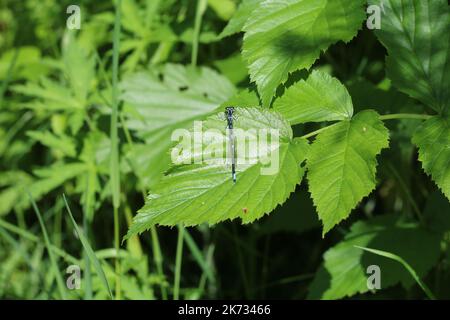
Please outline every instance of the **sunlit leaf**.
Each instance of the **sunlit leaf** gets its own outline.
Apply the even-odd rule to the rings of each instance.
[[[201,124],[204,131],[214,129],[219,136],[211,141],[203,141],[201,153],[184,149],[174,150],[178,154],[183,155],[182,160],[191,159],[194,163],[177,166],[165,176],[158,185],[153,188],[144,207],[140,210],[129,230],[128,236],[142,232],[155,224],[166,225],[174,225],[181,223],[188,226],[203,223],[214,224],[224,220],[241,218],[244,223],[249,223],[272,211],[277,205],[284,202],[302,179],[305,170],[301,165],[307,155],[308,145],[306,140],[293,140],[292,131],[288,123],[279,114],[255,108],[237,108],[236,113],[235,133],[238,138],[238,130],[254,130],[247,136],[249,145],[262,140],[265,130],[273,129],[279,131],[279,145],[262,144],[257,154],[254,149],[249,153],[242,153],[236,157],[243,160],[237,162],[237,182],[233,183],[230,170],[226,164],[225,152],[216,152],[214,148],[226,147],[217,140],[226,141],[228,139],[223,120],[216,115],[209,118]],[[203,159],[202,164],[195,164],[198,159]],[[264,172],[265,167],[267,170],[276,169],[272,172]],[[269,158],[273,160],[263,164]],[[236,149],[239,150],[239,142]]]
[[[314,70],[307,80],[302,80],[288,88],[280,99],[276,100],[274,104],[274,109],[279,112],[290,121],[291,125],[308,122],[316,122],[342,120],[351,118],[353,114],[353,109],[352,100],[346,88],[336,79],[325,73]]]
[[[357,204],[376,187],[376,157],[382,149],[387,147],[389,142],[389,134],[383,123],[376,112],[369,110],[358,113],[353,119],[340,122],[318,135],[312,146],[307,161],[309,188],[320,218],[323,223],[323,235],[342,220],[348,217]]]

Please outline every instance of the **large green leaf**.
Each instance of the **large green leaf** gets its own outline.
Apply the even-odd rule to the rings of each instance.
[[[401,264],[390,259],[369,253],[354,246],[360,246],[389,252],[398,255],[404,260],[422,277],[429,271],[439,258],[441,235],[430,232],[415,224],[398,222],[395,216],[382,216],[366,221],[356,222],[342,241],[324,253],[324,263],[319,269],[310,287],[308,299],[338,299],[369,291],[367,284],[368,277],[367,268],[372,265],[380,266],[381,289],[385,289],[400,282],[408,288],[413,284],[414,280]]]
[[[335,225],[349,216],[352,209],[376,187],[376,157],[382,149],[388,147],[389,133],[375,111],[369,110],[358,113],[352,120],[346,120],[336,124],[327,130],[319,134],[311,147],[307,160],[309,187],[314,203],[317,208],[319,216],[323,223],[323,235]]]
[[[185,67],[181,65],[168,64],[159,69],[154,69],[149,72],[141,72],[128,76],[122,81],[121,86],[123,91],[122,98],[126,103],[124,110],[127,128],[133,131],[146,143],[133,145],[128,151],[128,157],[131,161],[133,168],[138,170],[138,174],[147,187],[158,181],[164,170],[168,168],[169,160],[168,152],[173,143],[170,138],[173,131],[180,128],[188,128],[194,120],[204,118],[215,110],[224,102],[234,95],[236,89],[227,79],[216,72],[206,67],[198,68]]]
[[[206,139],[207,134],[203,134],[202,152],[191,152],[186,148],[178,146],[173,149],[173,154],[182,156],[181,160],[194,160],[203,159],[202,163],[187,164],[173,168],[151,192],[144,207],[140,210],[127,236],[142,232],[155,224],[170,225],[181,223],[188,226],[206,223],[212,224],[229,219],[241,218],[244,223],[249,223],[272,211],[277,205],[283,203],[301,180],[305,170],[301,165],[305,158],[308,147],[307,141],[302,139],[293,139],[292,131],[288,123],[278,113],[258,108],[237,108],[234,134],[236,138],[237,162],[237,182],[233,183],[229,166],[224,161],[228,159],[221,151],[213,151],[213,147],[225,151],[224,141],[228,141],[225,121],[215,114],[202,123],[203,132],[215,131],[217,135],[213,140]],[[264,130],[276,129],[279,134],[279,145],[260,144],[258,150],[250,149],[246,153],[240,152],[244,135],[239,134],[239,130],[253,130],[247,136],[247,141],[250,146],[263,138]],[[278,170],[267,174],[262,171],[270,165],[267,161],[271,156],[275,156],[271,164],[277,166]]]
[[[382,28],[375,33],[388,50],[387,65],[388,76],[393,80],[394,85],[407,94],[439,112],[447,108],[450,102],[450,19],[448,2],[444,0],[405,0],[401,1],[395,0],[388,0],[383,3],[385,12],[382,16]],[[380,5],[378,0],[369,0],[371,4]]]
[[[299,69],[308,68],[313,64],[323,50],[327,49],[332,44],[340,40],[349,41],[355,36],[365,17],[363,6],[366,0],[356,0],[352,1],[338,0],[331,1],[325,0],[266,0],[251,14],[244,27],[245,34],[243,48],[243,57],[247,61],[252,81],[256,82],[264,106],[269,105],[278,86],[287,80],[289,73]]]
[[[346,88],[338,80],[323,72],[317,71],[313,71],[308,80],[302,80],[287,89],[282,97],[274,102],[274,109],[282,114],[293,125],[308,122],[334,121],[339,120],[350,119],[353,115],[353,109],[352,100]]]
[[[445,195],[450,199],[450,118],[438,117],[433,117],[425,122],[418,128],[413,137],[413,143],[417,145],[419,149],[419,158],[426,173],[430,175]]]

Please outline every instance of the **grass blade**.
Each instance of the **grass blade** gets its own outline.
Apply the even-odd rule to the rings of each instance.
[[[114,213],[114,245],[118,254],[120,244],[119,241],[119,232],[120,228],[119,221],[120,191],[119,151],[118,126],[119,90],[118,92],[119,64],[120,39],[121,25],[121,0],[116,1],[116,9],[113,36],[113,52],[112,75],[112,102],[111,125],[110,132],[111,148],[110,175]],[[119,257],[115,261],[115,272],[116,276],[115,281],[115,298],[120,301],[121,285],[121,275]]]
[[[66,298],[66,287],[65,289],[63,278],[58,267],[56,258],[55,258],[47,232],[45,226],[42,216],[38,208],[36,203],[32,197],[30,192],[27,189],[27,193],[32,204],[34,210],[38,218],[39,222],[44,238],[45,244],[50,260],[51,265],[56,278],[57,286],[61,297],[64,301]]]
[[[97,258],[93,250],[85,236],[84,233],[79,230],[78,226],[73,216],[65,196],[63,193],[63,197],[65,205],[76,232],[89,259],[92,263],[101,281],[111,298],[112,300],[112,293],[110,289],[109,285],[104,272],[101,266],[100,262]]]
[[[194,34],[192,42],[191,64],[192,66],[196,66],[197,64],[198,55],[199,39],[201,28],[203,14],[204,14],[207,8],[207,0],[198,0],[197,5],[194,26]]]
[[[425,293],[430,300],[434,300],[436,299],[434,295],[426,285],[420,278],[412,267],[403,259],[397,255],[396,255],[392,253],[380,250],[374,249],[358,246],[353,246],[355,247],[374,254],[385,257],[398,262],[404,266],[405,268],[411,275],[416,282],[421,288]]]
[[[37,243],[40,242],[40,238],[31,233],[15,225],[9,223],[1,219],[0,220],[0,227],[2,227],[6,230],[18,235],[24,239]],[[79,260],[60,249],[54,245],[51,244],[50,247],[53,252],[57,255],[62,258],[66,261],[72,264],[80,264]]]
[[[173,291],[173,297],[174,301],[179,299],[180,277],[181,273],[182,257],[183,248],[184,228],[183,226],[178,226],[178,235],[176,253],[175,269],[175,273]]]
[[[209,281],[213,282],[214,284],[215,280],[215,279],[214,275],[205,258],[198,247],[191,235],[185,229],[184,235],[184,239],[188,247],[197,263],[201,268],[202,270],[206,275]]]
[[[91,207],[89,193],[89,180],[90,179],[86,178],[86,189],[85,198],[86,200],[83,207],[83,226],[86,238],[89,242],[89,231],[88,233],[89,225],[89,218],[87,217],[92,217],[92,212],[88,211],[93,210]],[[91,265],[89,257],[85,252],[83,257],[85,265],[85,295],[84,300],[92,300],[92,284],[91,269]]]

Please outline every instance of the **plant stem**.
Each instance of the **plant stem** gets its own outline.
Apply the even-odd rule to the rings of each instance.
[[[331,128],[339,123],[339,122],[322,128],[307,134],[300,137],[300,138],[307,139],[317,135],[324,131],[325,131]]]
[[[184,237],[184,227],[180,225],[179,224],[178,229],[179,229],[177,243],[176,255],[175,270],[175,274],[173,290],[173,299],[178,301],[179,297],[180,279],[181,272],[182,256]]]
[[[119,220],[120,192],[119,150],[118,131],[118,106],[119,108],[118,93],[119,53],[120,43],[121,11],[121,0],[118,0],[116,6],[116,12],[113,36],[113,52],[112,75],[112,102],[111,125],[111,130],[110,134],[111,142],[111,151],[110,174],[114,213],[114,244],[117,256],[115,260],[115,298],[119,301],[121,298],[120,294],[121,288],[120,261],[118,257],[120,244],[119,241],[119,229],[120,231]]]
[[[198,0],[197,3],[196,15],[195,17],[194,34],[192,44],[191,63],[192,67],[197,65],[198,52],[199,40],[202,18],[207,6],[207,0]]]
[[[163,259],[160,246],[157,231],[156,229],[153,225],[150,229],[151,234],[152,248],[154,258],[156,266],[157,272],[162,281],[166,278],[163,272]],[[164,283],[162,282],[161,282],[160,287],[162,298],[163,300],[167,300],[168,296],[167,295],[167,291]]]
[[[431,115],[417,114],[390,114],[386,115],[381,115],[379,119],[383,121],[388,120],[409,119],[426,120],[432,117]]]
[[[92,292],[92,286],[91,265],[89,257],[85,251],[83,251],[83,256],[85,267],[85,283],[86,281],[84,300],[92,300],[93,295]],[[89,221],[88,216],[92,216],[88,212],[91,205],[89,201],[90,197],[88,195],[89,191],[89,187],[88,178],[87,178],[85,198],[85,203],[83,207],[83,231],[85,235],[86,239],[89,239],[89,234],[88,230],[90,225]]]
[[[193,41],[192,45],[191,64],[195,68],[197,65],[198,51],[200,28],[201,30],[202,17],[206,9],[207,4],[207,0],[197,0],[197,6],[195,20]],[[180,277],[182,260],[182,256],[184,237],[184,228],[182,225],[178,225],[178,236],[176,253],[175,276],[174,280],[173,297],[174,301],[179,299]]]
[[[114,247],[116,252],[115,263],[115,296],[116,300],[120,300],[121,298],[121,271],[119,255],[120,242],[119,241],[119,219],[118,208],[114,206]]]
[[[242,281],[244,288],[244,296],[246,299],[250,299],[250,287],[248,278],[247,273],[245,268],[245,264],[240,244],[239,245],[238,233],[235,224],[232,224],[232,232],[233,232],[232,236],[234,244],[236,249],[238,266],[240,270]]]
[[[387,115],[382,115],[378,118],[383,121],[390,120],[410,119],[421,120],[426,120],[432,117],[432,115],[414,114],[389,114]],[[337,122],[330,125],[309,133],[298,138],[303,139],[307,139],[315,136],[323,132],[340,123],[341,122]]]

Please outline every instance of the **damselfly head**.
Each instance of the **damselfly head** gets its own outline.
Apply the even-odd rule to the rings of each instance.
[[[233,107],[226,107],[225,112],[226,115],[228,116],[232,116],[234,111],[235,111],[235,108]]]

